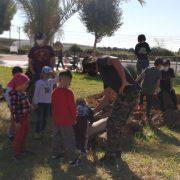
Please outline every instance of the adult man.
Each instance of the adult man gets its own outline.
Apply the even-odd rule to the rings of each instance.
[[[35,35],[35,43],[34,47],[32,47],[28,55],[29,60],[29,64],[28,67],[30,71],[35,78],[36,81],[39,80],[41,72],[42,72],[42,68],[45,66],[49,66],[53,68],[54,68],[55,64],[55,54],[52,47],[44,43],[45,37],[43,33],[40,32]]]
[[[28,57],[29,59],[28,70],[27,74],[31,80],[30,85],[28,89],[29,97],[30,101],[32,101],[32,99],[34,91],[35,86],[35,82],[39,80],[42,70],[43,67],[46,66],[52,67],[54,70],[55,64],[55,54],[52,47],[48,45],[45,44],[44,39],[45,41],[45,36],[43,33],[39,32],[35,35],[35,44],[31,49],[29,52]]]
[[[58,58],[58,63],[56,69],[57,67],[57,71],[59,69],[60,63],[63,69],[65,69],[65,68],[63,60],[63,44],[61,43],[59,43],[57,48],[58,48],[56,52],[58,54],[56,54]]]
[[[139,93],[140,88],[138,84],[134,80],[128,70],[122,66],[121,62],[117,58],[111,57],[105,57],[101,58],[98,58],[96,62],[95,62],[97,70],[99,72],[104,84],[104,96],[102,100],[99,105],[95,108],[94,113],[98,112],[109,103],[110,95],[112,90],[117,93],[117,97],[114,103],[112,112],[107,121],[107,147],[105,156],[101,160],[101,162],[110,164],[117,165],[117,160],[120,160],[122,150],[121,145],[121,141],[122,131],[127,121],[130,114],[134,108],[136,104]]]

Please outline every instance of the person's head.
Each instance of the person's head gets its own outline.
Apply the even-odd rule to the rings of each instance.
[[[53,69],[52,68],[48,66],[44,66],[42,69],[41,78],[43,79],[47,79],[52,77]]]
[[[17,74],[18,73],[23,73],[23,69],[21,67],[17,66],[16,66],[12,68],[12,74],[13,76]]]
[[[154,64],[155,67],[160,70],[162,69],[163,61],[163,59],[161,58],[156,58]]]
[[[14,86],[16,91],[23,91],[24,92],[27,88],[29,85],[30,79],[26,75],[22,73],[19,73],[17,74],[13,77],[14,81]]]
[[[84,98],[80,97],[78,99],[77,97],[76,103],[77,107],[78,105],[85,106],[87,104],[86,100]]]
[[[163,69],[164,71],[168,71],[170,67],[171,64],[169,59],[164,59],[163,62]]]
[[[59,86],[63,88],[69,88],[72,80],[72,76],[73,78],[71,71],[69,70],[64,70],[60,72],[59,75]]]
[[[42,46],[44,43],[45,35],[41,32],[39,32],[35,34],[35,42],[38,46]]]
[[[147,41],[146,40],[146,36],[144,34],[140,34],[138,37],[138,41],[139,43]]]

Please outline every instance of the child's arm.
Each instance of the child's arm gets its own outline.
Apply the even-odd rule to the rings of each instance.
[[[11,90],[12,92],[12,88],[8,87],[7,88],[5,92],[4,97],[6,101],[7,102],[9,107],[11,107],[10,99],[9,94]]]
[[[76,120],[76,114],[77,116],[76,109],[76,105],[73,93],[70,93],[68,98],[68,102],[70,110],[71,115],[74,120]]]
[[[33,104],[36,105],[38,104],[38,98],[40,90],[40,87],[38,81],[35,85],[35,90],[33,98]]]
[[[145,75],[145,71],[143,72],[141,72],[143,73],[139,75],[136,79],[137,83],[138,82],[144,79]]]
[[[160,91],[160,79],[158,79],[157,82],[155,90],[155,94],[158,94]]]
[[[15,93],[10,96],[11,107],[11,111],[13,118],[16,123],[19,123],[20,119],[19,120],[19,115],[18,111],[20,108],[20,106],[18,100],[17,93],[16,95]]]

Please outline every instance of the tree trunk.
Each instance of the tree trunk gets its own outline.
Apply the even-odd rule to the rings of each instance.
[[[95,34],[95,39],[93,49],[93,56],[95,59],[96,55],[96,50],[97,42],[98,38],[96,32]]]

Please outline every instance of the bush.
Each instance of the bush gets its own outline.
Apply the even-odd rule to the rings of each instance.
[[[22,48],[18,50],[18,54],[23,55],[28,53],[28,49],[22,49]]]
[[[153,56],[175,56],[174,52],[171,51],[167,49],[158,47],[156,48],[152,48],[151,51],[152,49],[151,54]]]

